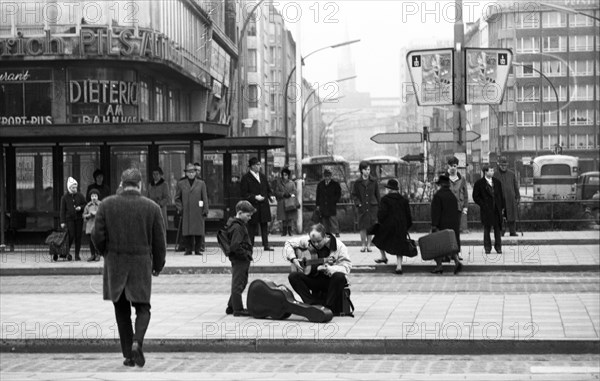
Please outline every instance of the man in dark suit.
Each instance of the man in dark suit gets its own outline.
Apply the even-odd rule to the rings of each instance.
[[[114,306],[121,346],[125,366],[144,366],[145,360],[142,348],[144,337],[150,321],[150,303],[152,276],[158,276],[165,264],[166,243],[164,222],[160,207],[154,201],[141,196],[141,172],[135,168],[125,169],[121,177],[123,191],[119,194],[105,198],[98,208],[92,238],[95,248],[105,257],[103,276],[103,300],[111,300]],[[131,309],[132,304],[136,309],[135,332],[132,326]]]
[[[498,179],[494,177],[494,169],[485,164],[482,168],[484,177],[475,182],[472,195],[475,203],[479,205],[481,222],[484,228],[484,249],[486,254],[490,254],[492,246],[490,236],[491,229],[493,228],[495,237],[494,246],[497,253],[502,253],[501,246],[502,226],[503,216],[505,213],[505,200],[503,194],[502,183]]]
[[[271,221],[271,214],[269,201],[274,201],[275,198],[270,185],[266,176],[260,172],[261,162],[255,156],[249,160],[249,171],[241,177],[240,188],[241,198],[247,200],[258,210],[253,214],[251,219],[248,223],[248,230],[253,247],[254,245],[254,238],[257,232],[259,225],[260,227],[264,250],[269,251],[273,250],[268,243],[268,222]]]
[[[330,170],[326,169],[323,172],[324,179],[318,183],[316,191],[316,207],[320,214],[321,218],[321,222],[324,226],[327,232],[334,234],[339,238],[339,226],[336,214],[337,214],[337,203],[341,196],[341,188],[339,183],[332,179],[332,174]]]

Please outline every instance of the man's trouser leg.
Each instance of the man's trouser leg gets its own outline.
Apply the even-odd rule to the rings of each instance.
[[[484,249],[486,253],[491,251],[491,247],[492,247],[490,235],[491,229],[491,225],[485,224],[484,225],[484,235],[483,239],[484,245]]]
[[[115,314],[118,328],[122,353],[125,358],[132,358],[131,350],[133,339],[133,331],[131,317],[131,305],[125,296],[125,292],[123,292],[118,301],[114,303]]]
[[[324,302],[314,296],[314,291],[321,291],[327,289],[329,278],[323,275],[319,275],[315,277],[308,276],[301,272],[291,272],[288,277],[289,282],[292,287],[305,303],[310,304],[319,304]]]
[[[234,311],[240,311],[244,309],[242,294],[247,285],[248,281],[248,273],[250,265],[250,261],[246,260],[231,259],[232,269],[232,274],[231,293],[228,305]]]

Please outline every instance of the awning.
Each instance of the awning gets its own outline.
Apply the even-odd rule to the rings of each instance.
[[[0,126],[0,139],[4,142],[80,142],[141,140],[162,141],[203,140],[221,138],[228,135],[229,126],[215,123],[189,121],[191,122],[153,122],[110,124],[63,124],[39,125]]]
[[[205,150],[222,150],[226,151],[245,150],[259,150],[281,148],[285,147],[286,143],[286,139],[284,137],[274,136],[253,136],[249,137],[232,137],[215,139],[205,142],[204,145]]]

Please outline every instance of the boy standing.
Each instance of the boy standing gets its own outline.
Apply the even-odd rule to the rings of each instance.
[[[250,264],[252,257],[253,246],[247,228],[247,224],[256,210],[249,201],[243,200],[237,203],[235,208],[236,212],[235,218],[230,218],[225,228],[230,238],[230,249],[229,253],[225,253],[230,259],[232,266],[232,276],[231,293],[226,310],[226,314],[232,314],[235,316],[250,316],[248,311],[243,305],[242,294],[248,282],[248,273]]]

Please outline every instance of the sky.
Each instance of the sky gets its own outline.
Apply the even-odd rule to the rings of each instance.
[[[400,90],[399,76],[401,67],[405,67],[405,58],[400,56],[401,48],[421,41],[425,44],[437,40],[453,40],[454,1],[364,0],[298,0],[296,1],[282,1],[277,6],[297,41],[297,28],[300,24],[300,50],[304,56],[319,48],[341,42],[356,39],[362,40],[350,46],[357,73],[356,85],[359,92],[370,92],[373,97],[388,97],[399,96]],[[305,62],[302,75],[312,83],[327,83],[339,78],[337,68],[342,48],[325,50],[309,57]],[[463,0],[465,8],[465,21],[474,21],[490,9],[487,1],[478,1]]]

